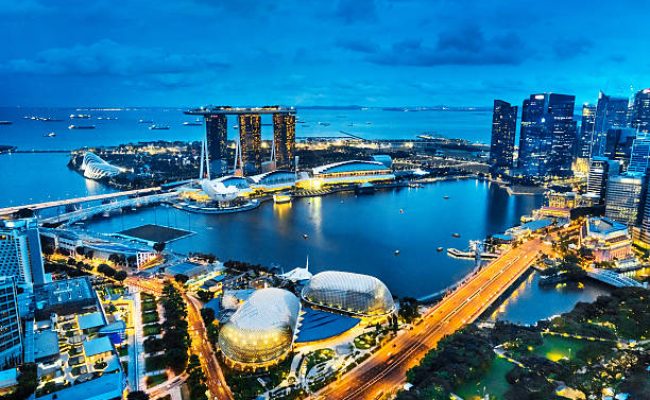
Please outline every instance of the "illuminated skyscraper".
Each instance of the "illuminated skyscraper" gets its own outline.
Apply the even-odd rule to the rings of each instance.
[[[641,135],[634,140],[632,145],[630,159],[627,172],[633,172],[646,174],[650,165],[650,137]]]
[[[592,156],[600,156],[604,155],[608,129],[614,128],[625,128],[628,124],[628,98],[614,97],[606,95],[600,91],[596,111],[596,115],[594,125],[593,145]]]
[[[618,176],[610,176],[607,183],[606,196],[606,210],[605,215],[609,218],[628,225],[636,225],[639,218],[645,180],[645,175],[640,173],[626,173]]]
[[[274,140],[273,141],[276,165],[277,168],[292,168],[294,154],[295,152],[295,115],[289,114],[285,114],[275,113],[273,117]]]
[[[239,114],[240,146],[244,172],[246,174],[258,174],[261,170],[261,118],[260,114]]]
[[[45,275],[41,251],[41,247],[37,220],[34,218],[0,221],[0,276],[9,276],[14,278],[16,283],[21,286],[41,285],[45,283]]]
[[[575,97],[571,95],[547,93],[532,95],[523,102],[519,155],[519,167],[524,175],[531,177],[541,178],[551,175],[565,176],[571,174],[571,165],[576,144],[576,123],[573,119]]]
[[[632,113],[631,126],[641,132],[650,133],[650,88],[647,88],[636,93],[632,109]]]
[[[12,277],[4,277],[0,276],[0,371],[6,367],[16,365],[21,361],[22,355],[21,325],[19,317],[17,299],[17,290],[15,284],[15,279]]]
[[[516,133],[517,107],[501,100],[495,100],[494,104],[492,126],[492,131],[490,153],[490,167],[492,172],[496,172],[500,170],[511,169],[513,165],[514,146]]]
[[[225,173],[227,168],[227,116],[224,114],[205,114],[206,137],[208,157],[210,164],[210,171],[213,176],[219,176]]]
[[[576,152],[576,157],[583,158],[589,158],[591,154],[591,150],[593,142],[593,137],[595,125],[596,106],[587,104],[584,104],[582,108],[582,116],[581,125]]]
[[[608,177],[614,175],[618,175],[620,172],[620,164],[616,161],[610,160],[604,157],[593,157],[590,161],[586,195],[594,199],[596,204],[602,204],[605,197],[605,193]]]

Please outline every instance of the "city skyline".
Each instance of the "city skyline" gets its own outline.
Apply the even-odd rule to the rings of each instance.
[[[536,91],[576,94],[576,104],[596,101],[598,90],[626,98],[644,87],[643,74],[649,63],[647,44],[632,39],[642,36],[647,4],[594,4],[588,10],[579,4],[514,4],[503,10],[494,2],[472,2],[463,5],[446,2],[432,4],[415,1],[342,1],[314,6],[286,3],[250,4],[244,1],[217,5],[196,1],[162,5],[141,1],[115,7],[108,2],[56,5],[35,0],[18,4],[3,2],[0,12],[6,21],[0,30],[9,40],[0,63],[0,75],[7,84],[1,106],[81,106],[85,105],[180,106],[212,103],[318,105],[356,104],[372,106],[413,105],[489,106],[495,96],[519,104],[519,100]],[[531,31],[540,32],[534,43],[525,38]]]

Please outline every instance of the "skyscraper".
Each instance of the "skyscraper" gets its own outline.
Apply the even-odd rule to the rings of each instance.
[[[0,221],[0,276],[7,276],[14,277],[17,285],[41,285],[45,283],[45,275],[41,251],[41,247],[38,228],[38,224],[36,218],[30,218],[26,219]]]
[[[625,174],[614,176],[610,176],[607,182],[606,195],[606,209],[605,213],[606,217],[616,220],[616,221],[630,225],[636,225],[639,219],[640,207],[642,203],[643,192],[645,185],[645,175],[638,173],[625,173]]]
[[[514,146],[516,133],[517,107],[513,106],[509,103],[501,100],[495,100],[494,104],[492,126],[492,131],[490,153],[490,167],[492,172],[495,172],[506,169],[511,169],[513,165]]]
[[[240,114],[239,117],[240,144],[240,148],[243,164],[244,174],[258,174],[261,170],[261,118],[260,114]]]
[[[631,126],[641,132],[650,133],[650,88],[646,88],[636,93],[632,109]]]
[[[294,154],[295,152],[295,115],[291,114],[285,114],[275,113],[273,117],[274,140],[273,141],[276,166],[278,168],[292,168]]]
[[[524,175],[532,177],[541,178],[551,175],[565,176],[570,174],[576,140],[576,123],[573,119],[575,97],[571,95],[545,93],[532,95],[523,102],[519,155],[519,167]]]
[[[605,197],[607,181],[610,175],[618,175],[620,172],[620,165],[618,162],[610,160],[604,157],[593,157],[590,161],[589,171],[588,175],[586,195],[594,200],[594,204],[602,204]]]
[[[224,114],[213,114],[215,115],[205,114],[206,138],[207,148],[211,174],[218,176],[224,174],[227,169],[227,116]]]
[[[627,165],[629,162],[633,143],[636,137],[636,132],[630,128],[609,128],[606,133],[606,139],[604,149],[602,156],[607,157],[607,158],[620,161]]]
[[[646,174],[649,166],[650,166],[650,136],[640,136],[633,140],[633,146],[632,144],[630,159],[627,171]]]
[[[19,317],[17,299],[17,292],[14,278],[7,276],[0,276],[0,370],[6,369],[5,367],[17,365],[21,361],[22,355],[21,324]]]
[[[601,91],[599,95],[596,111],[594,130],[592,156],[600,156],[604,155],[607,132],[610,128],[625,128],[628,124],[628,99],[626,98],[608,96]]]
[[[578,138],[578,142],[576,150],[576,157],[583,158],[590,158],[595,124],[596,106],[587,104],[584,104],[582,108],[582,115],[580,133]]]

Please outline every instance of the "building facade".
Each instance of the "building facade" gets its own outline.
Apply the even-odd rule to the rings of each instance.
[[[576,151],[576,156],[580,158],[589,158],[591,155],[595,125],[596,111],[596,106],[587,104],[584,104],[582,108],[582,114],[580,131]]]
[[[22,359],[22,353],[21,324],[18,311],[16,282],[14,277],[0,276],[0,370],[6,369],[4,367],[14,366],[20,363]]]
[[[577,138],[576,123],[573,119],[575,97],[571,95],[545,93],[532,95],[523,102],[519,152],[519,167],[523,175],[536,178],[543,178],[550,175],[565,176],[571,174],[571,165],[573,160]]]
[[[640,136],[634,139],[630,154],[630,158],[627,170],[628,172],[641,173],[646,174],[649,166],[650,156],[650,136]]]
[[[295,115],[289,114],[281,114],[277,113],[273,115],[273,128],[274,132],[273,137],[274,138],[273,143],[274,159],[277,168],[293,169],[293,163],[295,151]]]
[[[227,171],[227,135],[228,131],[227,120],[227,116],[223,114],[219,114],[211,115],[209,114],[205,116],[206,138],[205,138],[207,146],[208,158],[210,165],[210,171],[214,176],[219,176]]]
[[[241,157],[243,165],[244,174],[256,174],[261,172],[262,163],[261,152],[261,116],[258,114],[241,114],[239,117],[240,145]]]
[[[490,165],[491,171],[496,172],[502,170],[510,170],[513,166],[514,146],[516,133],[517,107],[501,100],[495,100],[493,112],[490,154]]]
[[[41,285],[45,283],[45,275],[39,234],[38,223],[35,218],[30,218],[26,219],[0,221],[0,276],[7,276],[14,277],[18,285]]]
[[[601,91],[599,95],[596,111],[594,131],[592,156],[600,156],[604,155],[608,129],[614,128],[625,128],[628,124],[628,99],[626,98],[608,96]]]
[[[607,218],[589,218],[585,223],[581,231],[581,247],[589,251],[593,257],[595,262],[609,262],[628,259],[633,256],[632,247],[632,239],[627,225],[612,220]]]
[[[632,107],[631,126],[641,132],[650,133],[650,88],[646,88],[636,93]]]
[[[607,183],[605,205],[606,203],[606,209],[605,213],[606,217],[618,222],[628,225],[636,225],[639,219],[639,214],[645,186],[645,175],[637,173],[628,173],[615,176],[610,176]]]

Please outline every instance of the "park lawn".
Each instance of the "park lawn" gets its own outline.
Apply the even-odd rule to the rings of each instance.
[[[533,352],[538,355],[545,357],[550,360],[556,362],[562,359],[566,359],[571,360],[575,359],[577,354],[586,344],[585,342],[577,339],[545,335],[543,339],[544,343],[540,346],[534,348]]]
[[[162,374],[149,375],[146,379],[147,388],[150,388],[158,385],[164,382],[168,379],[167,373],[160,373]]]
[[[153,324],[151,325],[147,325],[143,326],[143,334],[145,337],[148,336],[156,335],[161,333],[161,326],[157,324]]]
[[[156,311],[153,311],[149,312],[143,313],[142,318],[142,322],[143,324],[147,324],[160,321],[159,320],[159,316],[157,312]]]
[[[157,309],[157,303],[154,301],[150,301],[146,302],[143,302],[141,306],[142,312],[143,314],[148,311],[152,311]]]
[[[467,382],[455,391],[454,393],[466,400],[480,400],[487,393],[497,398],[502,399],[510,386],[506,379],[506,374],[515,366],[508,361],[497,356],[492,362],[490,369],[479,379]]]
[[[161,355],[157,356],[145,357],[145,368],[146,372],[149,372],[163,370],[166,368],[165,356],[164,355]]]

